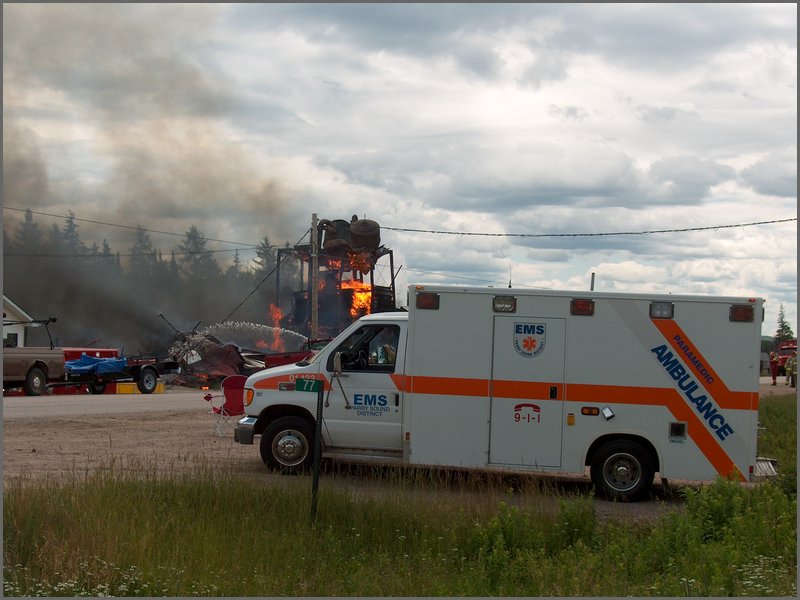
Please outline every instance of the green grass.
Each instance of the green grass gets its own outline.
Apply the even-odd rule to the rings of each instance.
[[[797,487],[797,396],[792,394],[767,397],[761,398],[759,413],[759,421],[764,430],[760,433],[758,441],[758,455],[778,459],[779,483],[787,493],[796,495]]]
[[[751,487],[721,480],[710,486],[680,491],[686,501],[654,521],[599,521],[591,495],[563,493],[544,484],[523,483],[524,489],[509,493],[507,479],[468,475],[452,477],[425,471],[379,469],[328,473],[322,478],[316,524],[310,525],[310,477],[266,477],[264,481],[214,469],[170,473],[143,465],[138,471],[109,465],[99,471],[59,482],[23,480],[7,482],[4,492],[4,594],[11,596],[442,596],[796,596],[796,492],[787,493],[787,480]],[[762,455],[776,456],[784,465],[795,452],[796,420],[794,397],[762,401]],[[337,485],[344,477],[350,486]]]

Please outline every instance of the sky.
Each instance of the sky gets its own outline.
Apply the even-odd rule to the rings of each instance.
[[[767,300],[762,334],[774,335],[779,306],[797,333],[797,5],[783,4],[3,4],[3,221],[11,228],[29,207],[45,231],[72,210],[85,243],[107,241],[122,254],[133,244],[135,226],[150,228],[153,244],[168,253],[193,224],[205,235],[221,263],[238,247],[245,263],[256,257],[251,247],[267,236],[272,244],[297,243],[309,228],[313,213],[321,219],[369,218],[381,224],[381,243],[393,250],[398,284],[425,283],[574,290],[594,290],[762,297]],[[377,284],[387,283],[387,268],[377,269]]]

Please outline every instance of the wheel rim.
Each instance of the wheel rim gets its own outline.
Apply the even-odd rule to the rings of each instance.
[[[152,373],[146,373],[142,378],[143,385],[147,388],[151,388],[155,387],[155,378]]]
[[[31,387],[34,391],[38,391],[37,392],[42,390],[44,386],[43,380],[42,378],[37,376],[32,379],[31,383]]]
[[[277,461],[286,466],[295,466],[303,462],[307,455],[308,451],[308,442],[305,436],[297,430],[286,430],[278,434],[274,439],[272,445],[272,452]]]
[[[603,465],[603,477],[606,483],[613,489],[621,492],[628,491],[635,487],[642,477],[642,468],[637,458],[630,454],[626,453],[615,453],[608,457]]]

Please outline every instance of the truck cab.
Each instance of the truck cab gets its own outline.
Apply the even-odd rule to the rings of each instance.
[[[401,462],[402,395],[396,380],[403,375],[408,317],[406,313],[394,312],[369,315],[361,318],[310,359],[295,364],[267,369],[249,377],[246,384],[245,401],[246,417],[240,420],[235,431],[236,441],[251,445],[255,435],[261,435],[260,448],[262,460],[268,465],[284,471],[302,470],[310,465],[316,397],[296,392],[296,379],[320,379],[324,382],[325,402],[322,436],[323,448],[327,454],[356,458],[372,457],[391,462]]]
[[[797,339],[789,340],[783,342],[778,345],[777,354],[778,352],[779,374],[780,376],[784,376],[786,373],[785,365],[787,360],[797,351]]]

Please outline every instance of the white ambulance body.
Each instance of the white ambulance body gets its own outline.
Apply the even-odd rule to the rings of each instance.
[[[756,449],[762,299],[428,286],[409,286],[409,311],[368,315],[353,324],[308,362],[264,370],[247,378],[244,417],[237,425],[235,440],[248,445],[260,434],[263,461],[286,472],[308,468],[312,455],[317,396],[294,389],[299,378],[323,379],[325,399],[322,423],[323,456],[447,467],[584,474],[587,467],[598,490],[613,498],[636,499],[648,490],[657,472],[662,479],[711,480],[720,475],[751,481],[757,466]]]

